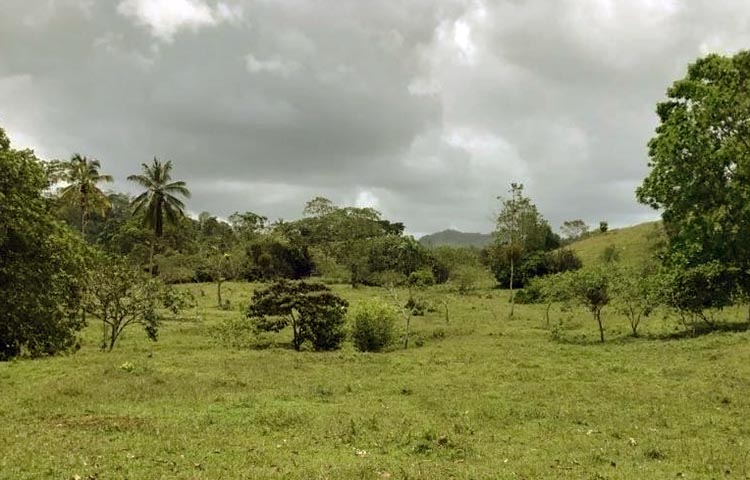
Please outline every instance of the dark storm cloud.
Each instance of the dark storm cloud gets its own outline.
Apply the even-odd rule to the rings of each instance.
[[[684,74],[687,63],[710,51],[731,53],[750,44],[750,7],[743,2],[645,0],[621,2],[603,0],[533,1],[408,1],[350,2],[201,0],[45,1],[5,0],[0,21],[0,122],[17,145],[35,147],[42,156],[65,158],[75,151],[100,158],[106,171],[122,179],[155,155],[176,162],[175,174],[189,182],[194,193],[190,209],[224,215],[250,209],[274,217],[298,217],[306,199],[322,194],[340,203],[376,206],[392,219],[406,222],[411,232],[427,232],[448,227],[488,231],[497,202],[511,181],[522,181],[554,226],[571,217],[627,225],[655,215],[636,203],[632,192],[646,173],[646,143],[655,125],[654,106],[670,83]],[[117,188],[132,188],[121,181]]]

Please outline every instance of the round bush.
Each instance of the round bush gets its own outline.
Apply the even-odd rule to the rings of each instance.
[[[350,309],[351,331],[352,339],[356,348],[361,351],[379,351],[391,344],[395,336],[395,324],[399,315],[396,308],[380,300],[367,300]]]

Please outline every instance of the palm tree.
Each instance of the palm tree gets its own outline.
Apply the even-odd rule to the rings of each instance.
[[[113,182],[113,176],[99,173],[101,166],[98,160],[75,154],[67,165],[63,179],[70,183],[61,190],[60,198],[65,202],[71,205],[76,205],[80,208],[81,233],[85,235],[89,212],[93,212],[103,216],[111,207],[109,200],[105,194],[97,187],[98,182]]]
[[[172,161],[167,161],[163,163],[155,158],[151,165],[142,163],[143,173],[139,175],[130,175],[127,180],[136,182],[147,190],[132,200],[133,215],[143,215],[144,223],[153,229],[157,238],[162,237],[165,216],[169,222],[174,222],[185,215],[185,204],[177,196],[182,196],[190,199],[190,193],[184,181],[171,181]]]

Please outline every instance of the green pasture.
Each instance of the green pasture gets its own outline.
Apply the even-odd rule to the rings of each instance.
[[[328,353],[291,351],[287,331],[255,341],[245,332],[221,326],[240,323],[254,284],[230,283],[222,287],[231,309],[215,308],[215,285],[184,285],[197,296],[199,306],[163,322],[158,343],[151,343],[137,327],[127,331],[112,353],[99,352],[100,325],[93,319],[83,333],[81,350],[70,356],[0,363],[0,479],[442,479],[527,479],[550,478],[591,479],[747,478],[750,474],[750,335],[745,329],[743,306],[723,312],[725,327],[707,335],[684,335],[675,320],[658,313],[645,321],[642,338],[631,338],[626,320],[605,309],[608,342],[600,345],[595,324],[585,311],[553,306],[550,325],[545,324],[544,306],[519,305],[509,320],[507,292],[488,289],[463,297],[436,289],[425,293],[434,308],[413,320],[410,347],[376,354],[358,353],[348,341],[341,350]],[[334,289],[353,304],[372,295],[392,299],[385,289],[338,286]]]

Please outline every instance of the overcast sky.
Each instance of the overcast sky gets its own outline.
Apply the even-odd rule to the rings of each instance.
[[[593,225],[602,219],[617,227],[655,218],[657,213],[635,203],[634,190],[647,172],[646,144],[656,124],[655,106],[673,80],[684,76],[687,64],[709,52],[732,53],[750,46],[750,2],[746,0],[423,0],[219,0],[3,0],[0,21],[0,121],[16,147],[31,147],[43,158],[68,158],[74,151],[101,160],[104,171],[117,177],[114,189],[135,191],[124,179],[154,157],[173,160],[175,177],[187,181],[194,195],[188,206],[192,212],[209,211],[224,218],[235,211],[253,211],[273,218],[298,219],[307,200],[320,194],[342,205],[373,206],[417,235],[449,228],[487,232],[493,229],[492,218],[511,181],[521,182],[555,229],[566,219],[582,218]]]

